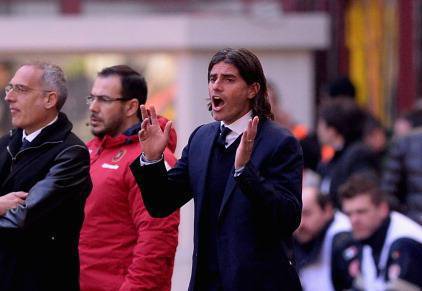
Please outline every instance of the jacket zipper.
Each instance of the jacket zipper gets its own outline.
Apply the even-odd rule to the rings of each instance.
[[[10,167],[10,172],[12,172],[14,162],[15,162],[19,154],[30,149],[34,149],[43,147],[44,145],[53,144],[57,144],[62,142],[64,141],[59,141],[55,142],[46,142],[38,146],[34,147],[29,147],[20,151],[17,152],[15,156],[14,157],[10,150],[9,145],[7,146],[7,150],[10,156],[12,161]]]

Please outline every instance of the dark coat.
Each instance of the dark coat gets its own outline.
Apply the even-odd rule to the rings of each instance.
[[[396,197],[400,203],[400,210],[405,213],[420,224],[422,224],[422,127],[415,129],[409,134],[394,141],[390,149],[383,173],[382,182],[382,188],[386,193]]]
[[[64,114],[60,113],[57,121],[45,128],[32,142],[29,148],[21,150],[22,130],[18,129],[11,131],[9,135],[0,138],[0,196],[16,191],[22,191],[29,192],[25,204],[8,211],[4,216],[0,216],[0,291],[46,291],[53,290],[70,291],[79,290],[79,266],[78,247],[79,233],[83,219],[83,205],[92,187],[89,172],[89,154],[83,142],[71,132],[72,126]]]
[[[227,182],[220,209],[217,242],[220,277],[224,290],[238,291],[275,290],[301,290],[300,283],[290,256],[290,243],[292,233],[300,224],[301,207],[302,152],[298,143],[290,134],[271,121],[261,121],[258,130],[251,159],[245,167],[241,175],[235,178],[233,167]],[[197,263],[200,220],[203,205],[209,158],[212,152],[213,143],[219,131],[219,122],[214,122],[200,127],[191,135],[188,145],[184,148],[182,156],[174,168],[167,173],[163,163],[155,164],[141,167],[138,159],[130,166],[140,186],[145,205],[152,216],[159,217],[167,216],[193,198],[195,203],[194,244],[192,275],[189,290],[195,290],[197,270]]]
[[[376,155],[368,146],[361,142],[355,142],[344,147],[341,151],[337,151],[332,159],[328,163],[319,165],[318,173],[322,176],[321,188],[321,192],[325,194],[329,194],[336,207],[341,209],[338,190],[353,174],[362,173],[366,173],[372,175],[376,175],[378,166],[378,161]]]

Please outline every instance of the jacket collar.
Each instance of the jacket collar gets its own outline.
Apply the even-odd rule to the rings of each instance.
[[[128,129],[123,133],[117,135],[117,136],[113,137],[106,135],[103,137],[95,137],[92,141],[92,143],[99,147],[106,148],[111,148],[118,147],[125,144],[130,144],[138,141],[138,137],[137,134],[140,129],[140,124],[138,123]]]
[[[46,143],[55,143],[62,142],[71,131],[72,129],[72,125],[65,114],[60,112],[56,121],[42,129],[42,130],[31,143],[31,147],[37,147],[42,145]],[[11,131],[10,134],[11,138],[10,139],[9,148],[12,153],[16,153],[18,152],[22,142],[23,131],[20,127]]]

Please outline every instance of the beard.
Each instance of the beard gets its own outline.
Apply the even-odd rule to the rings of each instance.
[[[109,119],[106,121],[103,119],[99,119],[100,122],[99,127],[93,127],[91,123],[91,133],[95,136],[99,138],[103,138],[106,134],[113,137],[120,133],[120,129],[123,123],[123,117],[119,116],[115,117],[116,118]]]

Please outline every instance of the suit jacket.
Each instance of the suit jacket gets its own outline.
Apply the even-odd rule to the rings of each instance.
[[[290,247],[291,235],[300,223],[301,207],[302,152],[296,139],[287,132],[271,121],[262,120],[259,125],[251,159],[246,165],[241,175],[235,178],[233,167],[227,182],[219,214],[217,246],[219,255],[218,261],[222,287],[226,290],[299,290],[301,286],[290,256]],[[184,149],[181,158],[173,169],[167,172],[163,163],[159,163],[141,167],[138,158],[130,167],[140,187],[146,208],[152,216],[159,217],[167,216],[193,198],[195,203],[194,244],[192,275],[189,290],[195,290],[195,284],[199,243],[199,222],[203,205],[209,158],[212,152],[213,143],[219,131],[219,121],[198,127],[191,135],[188,144]]]
[[[59,114],[58,120],[45,128],[32,142],[30,147],[21,150],[22,134],[22,129],[12,130],[10,134],[0,139],[0,196],[16,191],[24,191],[29,193],[24,204],[10,210],[4,215],[0,217],[0,290],[5,291],[51,291],[49,290],[74,291],[79,290],[79,266],[78,247],[79,233],[83,219],[83,208],[85,200],[91,188],[91,180],[89,174],[89,154],[84,143],[71,132],[72,126],[64,114]]]

